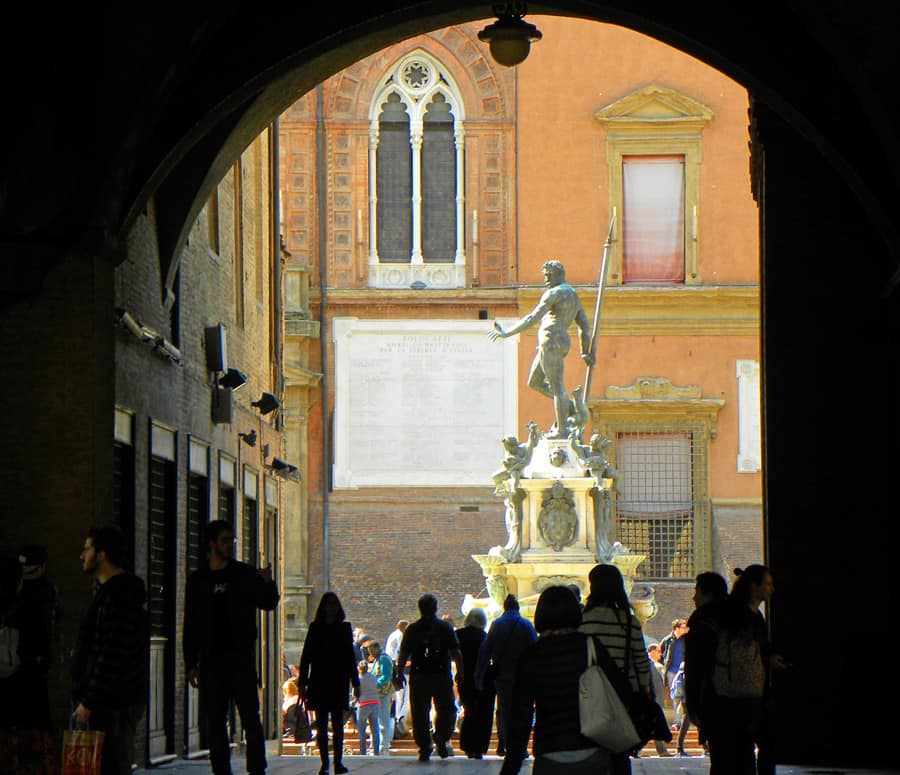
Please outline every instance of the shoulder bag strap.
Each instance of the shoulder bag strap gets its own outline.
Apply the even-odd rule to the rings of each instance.
[[[590,636],[595,648],[596,663],[605,673],[625,706],[629,706],[633,690],[626,675],[614,662],[603,643],[595,636]],[[630,637],[626,635],[626,647],[630,649]],[[626,652],[626,667],[628,663],[627,650]]]

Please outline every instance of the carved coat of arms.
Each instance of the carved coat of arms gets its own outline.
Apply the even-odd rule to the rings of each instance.
[[[543,497],[541,510],[537,522],[541,537],[544,543],[551,546],[556,551],[561,551],[564,547],[574,543],[578,518],[573,495],[560,481],[556,481]]]

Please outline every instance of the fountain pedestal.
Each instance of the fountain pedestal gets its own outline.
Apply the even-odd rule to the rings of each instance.
[[[466,595],[462,608],[463,614],[476,606],[483,608],[490,621],[500,614],[506,594],[514,594],[519,602],[521,614],[531,620],[539,594],[548,586],[577,584],[584,598],[588,595],[588,572],[599,562],[610,562],[620,569],[637,616],[644,622],[653,617],[657,610],[652,588],[644,586],[634,591],[634,573],[646,557],[632,554],[611,535],[613,471],[601,465],[597,456],[590,457],[585,453],[589,448],[570,439],[540,439],[534,447],[529,463],[521,469],[517,483],[511,478],[497,487],[497,494],[506,501],[509,539],[506,545],[492,547],[487,554],[472,555],[485,576],[488,595],[485,599]]]

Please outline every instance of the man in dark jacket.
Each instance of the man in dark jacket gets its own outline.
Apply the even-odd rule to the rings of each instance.
[[[96,591],[80,627],[73,662],[74,726],[105,732],[102,756],[102,775],[126,775],[132,772],[135,730],[146,703],[148,678],[149,643],[147,621],[145,583],[124,568],[126,549],[125,537],[117,527],[109,525],[89,529],[80,555],[83,572],[93,575]]]
[[[481,689],[488,681],[488,672],[492,674],[497,700],[498,755],[506,755],[506,732],[512,700],[512,691],[518,658],[526,648],[537,640],[536,631],[529,620],[521,616],[518,599],[510,593],[503,602],[504,613],[493,622],[487,635],[481,646],[476,664],[475,683]]]
[[[234,533],[231,524],[223,519],[206,524],[205,537],[209,553],[208,566],[191,573],[186,584],[183,636],[183,650],[186,677],[192,686],[199,687],[202,696],[201,704],[206,710],[207,738],[213,772],[217,775],[231,775],[230,752],[226,722],[229,700],[235,701],[246,738],[246,762],[248,775],[261,775],[266,768],[264,735],[259,715],[258,678],[256,671],[257,609],[272,611],[279,601],[279,592],[271,576],[271,568],[258,569],[234,559]]]
[[[455,631],[449,623],[437,617],[438,600],[431,594],[424,594],[418,601],[420,618],[408,626],[401,641],[398,662],[402,667],[410,660],[409,700],[413,734],[418,750],[419,761],[428,762],[434,747],[441,758],[455,755],[449,741],[455,727],[456,709],[450,665],[452,659],[457,668],[456,679],[461,683],[464,679],[463,661]],[[433,703],[435,711],[434,734],[431,734],[431,709]]]

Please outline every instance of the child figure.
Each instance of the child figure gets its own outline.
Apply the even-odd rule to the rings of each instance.
[[[283,736],[287,739],[293,740],[295,731],[294,728],[295,707],[299,699],[299,688],[296,679],[292,677],[282,683],[282,693],[283,697],[282,708],[282,722]]]
[[[357,698],[357,725],[359,741],[359,755],[366,755],[367,739],[367,725],[372,732],[373,755],[379,755],[381,749],[380,742],[380,731],[378,721],[378,713],[381,702],[377,689],[375,676],[369,672],[368,662],[362,659],[358,664],[360,683]]]
[[[495,486],[495,495],[502,496],[509,494],[515,495],[519,487],[522,471],[530,462],[533,450],[538,440],[538,432],[537,425],[533,422],[529,422],[527,426],[529,431],[528,443],[520,444],[516,436],[509,435],[504,437],[501,442],[506,454],[503,461],[503,467],[492,474],[492,479]],[[510,481],[509,490],[505,489],[506,480]]]

